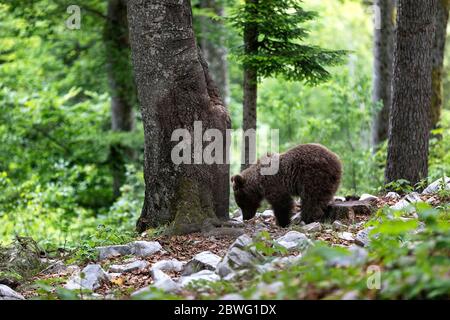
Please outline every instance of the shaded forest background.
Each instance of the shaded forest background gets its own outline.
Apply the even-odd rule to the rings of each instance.
[[[80,30],[69,30],[65,23],[70,14],[66,12],[69,1],[24,1],[0,4],[0,189],[0,243],[9,243],[16,234],[32,237],[47,246],[77,246],[81,243],[116,242],[133,236],[135,222],[140,213],[144,194],[144,186],[142,173],[144,134],[134,87],[126,30],[111,21],[121,21],[119,1],[89,1],[83,3]],[[331,78],[319,86],[310,86],[300,82],[288,82],[280,77],[262,79],[258,91],[258,129],[263,132],[273,128],[280,129],[280,151],[301,143],[316,142],[325,145],[341,156],[345,173],[339,195],[375,193],[383,188],[386,153],[386,142],[375,150],[372,144],[372,119],[382,106],[372,103],[373,61],[373,11],[362,1],[327,1],[311,0],[304,2],[304,8],[315,11],[320,15],[306,24],[311,33],[306,43],[330,49],[349,51],[342,65],[328,68]],[[193,1],[194,19],[199,44],[205,51],[208,45],[228,52],[227,62],[210,67],[212,73],[219,69],[227,78],[218,81],[230,111],[234,130],[242,128],[243,80],[242,64],[236,56],[243,39],[230,21],[217,17],[217,11],[203,7],[204,2]],[[446,62],[444,76],[444,103],[439,126],[431,138],[429,175],[433,181],[450,171],[450,120],[448,64]],[[232,173],[239,170],[240,145],[233,145]],[[133,116],[123,121],[116,121],[118,113],[111,112],[115,105]],[[226,0],[223,4],[225,17],[232,13],[236,3]]]

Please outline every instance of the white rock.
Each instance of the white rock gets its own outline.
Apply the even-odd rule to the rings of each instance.
[[[116,246],[111,246],[97,247],[98,255],[99,260],[103,260],[115,257],[117,257],[125,255],[130,255],[131,253],[131,247],[128,245],[114,245]]]
[[[337,220],[335,221],[334,221],[332,225],[332,229],[335,231],[341,231],[349,229],[347,228],[349,227]]]
[[[266,297],[271,297],[276,296],[276,294],[280,292],[284,287],[283,283],[279,281],[270,284],[264,283],[266,282],[261,282],[257,285],[256,292],[252,295],[252,299],[260,299]]]
[[[192,283],[193,281],[204,280],[212,282],[221,280],[220,279],[220,278],[215,272],[208,270],[203,270],[199,272],[188,276],[184,276],[180,278],[179,283],[182,287],[184,287]]]
[[[152,255],[162,250],[162,247],[159,242],[155,241],[135,241],[135,242],[128,244],[130,245],[132,254],[142,257],[147,257]]]
[[[189,275],[198,272],[202,270],[209,270],[214,271],[217,267],[222,258],[219,256],[209,251],[204,251],[194,256],[193,259],[186,264],[183,270],[183,275]]]
[[[232,294],[227,294],[220,298],[219,300],[229,300],[227,301],[234,300],[244,300],[244,299],[241,295],[234,293],[230,293]]]
[[[406,200],[409,202],[414,204],[415,203],[422,202],[422,201],[419,194],[417,192],[413,192],[409,194],[405,197],[405,201]]]
[[[367,228],[362,230],[358,232],[356,236],[355,241],[356,244],[361,246],[364,247],[368,245],[370,241],[369,236],[370,231],[373,230],[373,227],[369,227]]]
[[[272,210],[267,210],[263,211],[260,215],[261,217],[265,219],[267,218],[274,217],[274,211]]]
[[[333,266],[347,267],[354,266],[358,266],[362,265],[366,262],[368,257],[368,253],[366,249],[358,247],[358,246],[353,245],[348,248],[349,254],[350,255],[341,256],[333,258],[329,261],[329,264]]]
[[[134,271],[138,270],[142,270],[148,267],[149,263],[145,261],[138,260],[127,264],[119,265],[111,265],[109,269],[110,272],[117,273],[125,273]]]
[[[301,249],[303,250],[310,246],[312,244],[311,242],[306,235],[297,231],[290,231],[283,236],[275,240],[279,245],[289,250]]]
[[[271,263],[276,266],[281,266],[281,267],[293,265],[297,263],[302,260],[302,255],[291,255],[293,256],[282,257],[278,257],[274,259]]]
[[[341,298],[341,300],[359,300],[359,295],[358,291],[348,291],[350,292],[346,292]]]
[[[346,198],[341,196],[335,196],[334,199],[335,202],[345,202],[346,200]]]
[[[378,200],[379,198],[373,195],[369,194],[365,194],[361,195],[361,196],[359,200],[362,201],[371,201]]]
[[[21,295],[12,289],[5,285],[0,284],[0,300],[24,300],[25,298]]]
[[[233,244],[229,248],[226,254],[217,266],[216,271],[221,277],[226,277],[238,270],[246,268],[253,268],[257,264],[263,260],[261,255],[253,250],[249,248],[253,241],[249,236],[244,234],[237,238]]]
[[[318,222],[313,222],[315,223],[311,223],[304,226],[302,228],[305,232],[310,233],[320,232],[322,229],[322,227],[320,223]]]
[[[180,286],[174,281],[166,274],[160,270],[156,269],[151,271],[152,276],[153,280],[153,283],[151,287],[159,289],[166,292],[176,292],[180,290]],[[151,291],[150,287],[145,287],[134,292],[130,295],[133,297],[146,293],[150,293]]]
[[[408,201],[404,199],[398,202],[394,205],[390,206],[391,209],[398,210],[403,210],[407,209],[410,205],[410,201],[409,203]]]
[[[152,279],[156,282],[164,280],[171,279],[169,275],[168,275],[162,271],[158,269],[152,269],[151,272]]]
[[[170,259],[172,260],[162,260],[157,262],[153,264],[151,270],[153,270],[172,271],[180,272],[183,270],[185,263],[175,259]]]
[[[240,236],[239,236],[230,247],[230,248],[235,247],[241,248],[241,249],[246,247],[252,244],[252,238],[245,234]]]
[[[72,277],[65,286],[66,289],[71,290],[79,290],[81,289],[92,290],[92,291],[97,289],[104,283],[109,283],[110,281],[108,274],[104,271],[100,265],[92,264],[85,267],[81,272],[81,274],[77,274]]]
[[[422,193],[423,194],[431,194],[436,193],[442,190],[450,190],[450,178],[446,177],[444,177],[442,178],[437,180],[430,184]]]
[[[397,200],[401,199],[401,197],[398,193],[394,192],[390,192],[388,193],[387,193],[385,197],[391,199]]]
[[[168,279],[166,279],[158,281],[153,284],[154,287],[164,291],[166,292],[173,293],[177,292],[181,290],[181,286],[173,280],[170,278]]]
[[[338,237],[343,240],[350,241],[354,241],[355,239],[352,233],[348,232],[343,232],[339,234]]]

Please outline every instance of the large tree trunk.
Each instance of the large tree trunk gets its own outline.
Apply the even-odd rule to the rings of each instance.
[[[126,0],[108,0],[107,19],[104,32],[104,41],[106,48],[106,64],[111,96],[111,129],[115,132],[131,132],[134,128],[134,115],[132,106],[135,94],[135,90],[130,70],[131,70],[130,51],[128,38],[127,15]],[[113,192],[115,197],[120,196],[120,189],[125,180],[125,166],[127,159],[134,156],[134,151],[130,148],[119,143],[111,144],[109,161],[111,168],[113,179]]]
[[[390,117],[390,126],[387,165],[385,175],[387,183],[403,178],[414,184],[427,177],[428,171],[429,125],[429,109],[431,105],[432,87],[431,73],[432,69],[432,44],[434,36],[435,23],[435,16],[438,0],[399,0],[398,9],[395,52],[394,56],[393,101]]]
[[[206,64],[199,54],[192,26],[192,12],[189,0],[129,0],[128,5],[128,15],[134,68],[145,133],[145,156],[144,171],[146,188],[143,209],[137,224],[137,230],[141,232],[149,228],[171,223],[169,232],[179,234],[202,230],[204,222],[219,217],[226,219],[228,215],[229,187],[229,166],[225,164],[175,164],[171,156],[172,150],[180,141],[171,141],[172,133],[177,129],[188,129],[193,141],[199,138],[193,134],[195,121],[201,121],[203,130],[214,128],[219,130],[224,139],[229,125],[229,116],[209,75]],[[220,145],[220,151],[226,152],[227,148],[224,140]],[[195,160],[202,150],[194,149]],[[188,157],[191,161],[194,157],[189,150]]]
[[[381,110],[375,114],[373,121],[372,134],[372,143],[375,147],[380,143],[386,140],[388,136],[389,118],[389,112],[391,104],[392,92],[392,70],[394,43],[395,9],[395,0],[375,0],[375,5],[379,11],[374,14],[380,14],[380,25],[375,24],[374,35],[374,61],[373,84],[373,103],[382,105]]]
[[[449,16],[450,0],[438,0],[438,8],[436,16],[436,31],[434,39],[432,58],[433,65],[432,74],[432,82],[433,90],[430,117],[430,130],[435,129],[440,119],[443,102],[443,87],[444,65],[445,48],[446,44],[447,27]]]
[[[254,66],[244,65],[244,80],[243,89],[244,93],[243,106],[243,128],[244,134],[242,144],[243,142],[243,162],[241,168],[242,171],[249,166],[256,155],[252,154],[256,149],[256,137],[251,138],[251,130],[256,134],[257,122],[257,81],[258,73]],[[244,28],[244,38],[245,54],[250,55],[256,53],[258,50],[258,27],[256,22],[248,22]],[[246,0],[247,7],[246,10],[252,11],[257,10],[258,0]]]
[[[201,33],[200,42],[200,46],[204,54],[204,57],[208,64],[211,75],[219,90],[222,98],[226,105],[229,103],[228,67],[227,54],[227,50],[224,44],[225,40],[224,26],[222,22],[211,19],[211,18],[202,16],[200,19],[200,27]],[[200,0],[200,8],[207,9],[211,9],[218,17],[223,17],[224,13],[224,9],[222,1],[212,0]]]

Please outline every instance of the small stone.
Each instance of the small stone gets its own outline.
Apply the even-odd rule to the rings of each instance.
[[[339,221],[340,220],[335,220],[337,221],[334,221],[332,225],[332,229],[335,231],[340,231],[347,230],[348,228],[348,226],[347,226]]]
[[[359,295],[358,291],[351,291],[347,292],[343,295],[342,294],[341,300],[359,300]]]
[[[419,194],[417,192],[413,192],[409,194],[405,197],[405,201],[406,200],[409,202],[414,204],[415,203],[422,202],[422,201]]]
[[[220,279],[220,278],[215,272],[208,270],[203,270],[199,272],[188,276],[184,276],[180,278],[179,283],[182,287],[188,286],[190,284],[195,281],[202,280],[213,282],[221,280]]]
[[[252,299],[257,299],[273,297],[277,295],[284,287],[283,283],[279,281],[270,284],[264,283],[266,282],[261,282],[257,285],[256,292],[253,294]]]
[[[151,269],[153,270],[172,271],[180,272],[183,270],[185,263],[175,259],[170,259],[172,260],[162,260],[155,263],[153,265]]]
[[[359,201],[374,201],[379,199],[379,198],[373,195],[369,194],[364,194],[360,197]]]
[[[352,233],[348,232],[343,232],[339,234],[338,237],[343,240],[349,241],[353,241],[355,240]]]
[[[241,295],[234,293],[230,293],[232,294],[227,294],[220,298],[219,300],[225,300],[229,301],[238,300],[244,300],[244,299]]]
[[[311,242],[306,235],[297,231],[290,231],[283,236],[275,240],[279,245],[287,249],[288,250],[303,249],[303,250],[310,246],[312,244]]]
[[[422,193],[423,194],[431,194],[436,193],[442,190],[450,190],[450,178],[446,177],[444,177],[442,178],[437,180],[430,184]]]
[[[246,247],[252,244],[253,240],[252,242],[252,238],[245,234],[237,238],[234,242],[230,247],[230,248],[235,247],[241,248],[241,249]]]
[[[108,274],[102,269],[100,265],[92,264],[85,267],[81,272],[81,274],[76,274],[69,280],[65,286],[66,289],[71,290],[77,290],[84,289],[93,291],[101,287],[102,283],[109,283],[110,281]],[[83,277],[80,275],[83,274]]]
[[[171,279],[169,275],[168,275],[162,271],[158,269],[153,269],[155,270],[151,270],[151,275],[154,282],[162,281],[164,280]]]
[[[335,202],[345,202],[346,200],[346,198],[341,196],[335,196],[334,199]]]
[[[25,300],[25,298],[21,295],[12,289],[5,285],[0,284],[0,300]]]
[[[398,193],[394,192],[390,192],[386,194],[385,198],[397,200],[401,199],[401,197]]]
[[[229,248],[226,254],[217,266],[216,271],[222,278],[234,273],[237,269],[238,270],[246,268],[251,268],[258,263],[263,260],[262,256],[257,252],[249,248],[253,242],[249,236],[244,234],[235,240],[235,241]]]
[[[128,245],[117,245],[113,246],[109,246],[99,247],[96,248],[98,252],[98,258],[100,261],[103,260],[121,256],[126,255],[130,255],[131,253],[131,247]]]
[[[148,267],[149,263],[145,261],[138,260],[127,264],[121,265],[112,265],[110,266],[109,271],[115,273],[125,273],[132,272],[138,270],[142,270]]]
[[[183,271],[183,275],[189,275],[198,272],[202,270],[209,270],[214,271],[217,267],[218,263],[221,261],[221,257],[209,251],[205,251],[200,253],[193,257],[193,259],[186,264]]]
[[[373,230],[373,227],[369,227],[358,232],[356,236],[355,241],[356,244],[361,246],[364,247],[368,245],[370,241],[369,236],[370,231]]]
[[[262,218],[266,219],[272,217],[274,217],[274,213],[273,210],[267,210],[263,211],[260,215]]]
[[[362,265],[366,262],[368,257],[368,253],[366,249],[353,245],[348,248],[348,250],[349,254],[333,258],[329,261],[329,264],[333,266],[346,267],[354,266],[358,266]]]
[[[398,202],[394,205],[390,206],[391,209],[396,210],[403,210],[407,209],[410,205],[410,201],[409,203],[408,201],[404,199]]]
[[[155,241],[136,241],[130,244],[131,249],[131,253],[137,256],[142,257],[147,257],[152,255],[162,250],[162,248],[159,242]]]
[[[322,229],[322,227],[320,223],[319,222],[315,222],[306,225],[302,227],[303,231],[305,231],[307,233],[313,233],[320,232]]]
[[[181,289],[180,285],[170,278],[168,279],[166,279],[155,282],[153,285],[156,288],[166,292],[173,293],[180,291]]]

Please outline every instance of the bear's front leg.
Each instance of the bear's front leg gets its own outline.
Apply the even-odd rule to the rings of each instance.
[[[277,223],[281,227],[286,227],[290,224],[291,220],[292,213],[294,206],[294,202],[291,196],[287,193],[283,194],[275,194],[267,195],[266,198],[273,208]]]
[[[307,224],[321,221],[324,215],[324,212],[321,205],[321,202],[312,199],[304,198],[301,203],[301,219]]]

